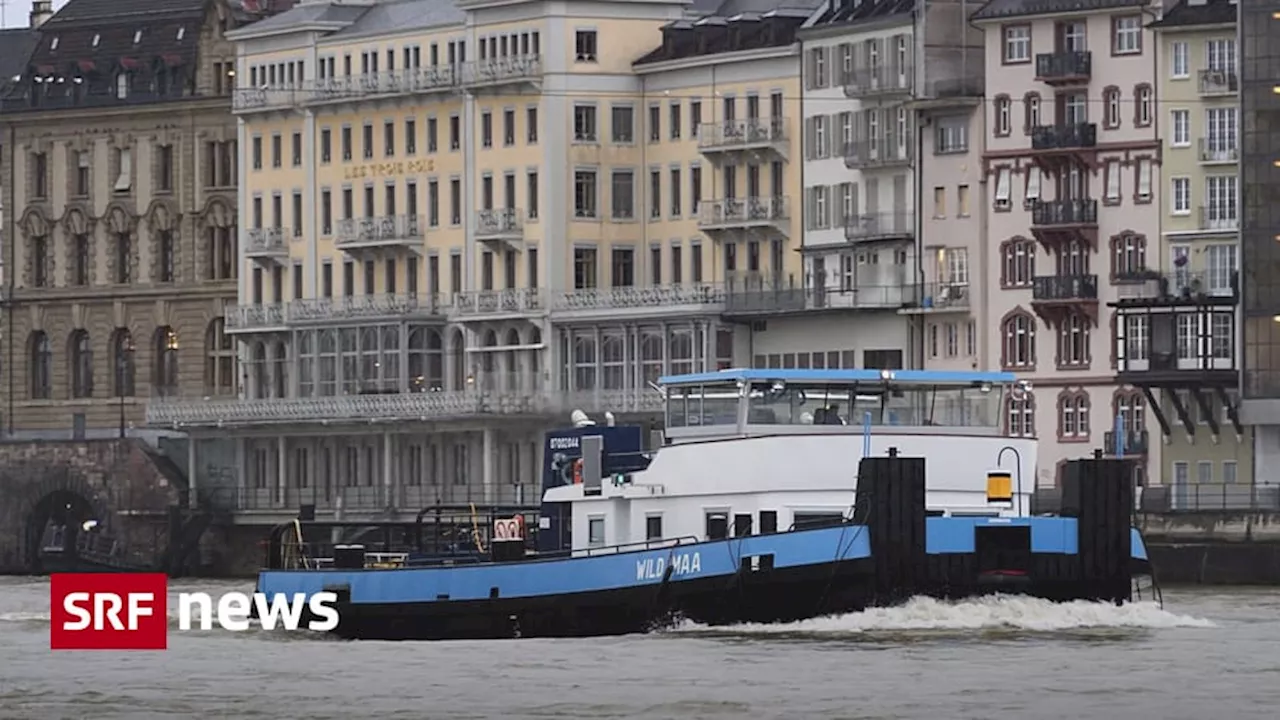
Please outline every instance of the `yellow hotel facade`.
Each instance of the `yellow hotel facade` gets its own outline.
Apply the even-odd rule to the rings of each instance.
[[[800,63],[795,34],[807,11],[711,18],[684,2],[403,0],[366,3],[307,2],[230,34],[238,46],[235,112],[239,129],[239,302],[226,310],[225,327],[239,341],[238,399],[163,398],[148,406],[148,424],[189,434],[189,476],[208,492],[235,495],[240,510],[285,517],[312,503],[319,514],[414,512],[435,503],[538,503],[544,431],[565,425],[573,409],[631,420],[657,419],[661,398],[651,385],[661,375],[725,368],[750,356],[748,333],[725,308],[725,289],[798,285],[800,219],[791,202],[800,195]]]

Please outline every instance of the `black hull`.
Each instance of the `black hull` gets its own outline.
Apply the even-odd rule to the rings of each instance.
[[[788,622],[900,604],[917,595],[953,600],[996,594],[1017,594],[1057,601],[1090,600],[1120,603],[1130,598],[1127,590],[1121,597],[1104,587],[1072,577],[1072,563],[1048,555],[1037,559],[1037,572],[1020,575],[985,573],[951,575],[976,565],[975,555],[935,556],[930,565],[932,580],[917,592],[876,592],[873,561],[863,559],[798,568],[741,573],[735,576],[579,594],[525,598],[385,604],[339,604],[340,625],[332,633],[344,639],[383,640],[438,640],[595,637],[642,633],[666,628],[682,618],[710,626]],[[1133,560],[1133,576],[1150,574],[1148,562]]]

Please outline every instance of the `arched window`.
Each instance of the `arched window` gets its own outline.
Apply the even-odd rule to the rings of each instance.
[[[71,398],[88,398],[93,396],[93,355],[90,337],[87,331],[83,329],[77,329],[72,332],[68,342],[71,377]]]
[[[252,398],[266,398],[269,394],[268,363],[266,345],[265,341],[257,341],[252,343],[250,360],[252,384],[251,394]]]
[[[603,374],[603,389],[610,390],[622,390],[625,386],[625,343],[624,336],[619,332],[612,332],[602,335],[601,362]]]
[[[48,337],[44,331],[33,331],[30,336],[29,343],[29,390],[31,399],[49,399],[51,395],[51,367],[52,355]]]
[[[272,357],[272,397],[281,398],[288,397],[289,386],[290,382],[288,373],[289,367],[287,347],[283,341],[278,340],[273,344]]]
[[[170,326],[163,326],[156,329],[153,340],[155,363],[153,369],[153,389],[154,393],[161,396],[177,393],[179,372],[179,339],[175,330]]]
[[[413,327],[409,335],[409,391],[414,392],[441,392],[444,388],[444,361],[443,340],[438,330],[427,327]]]
[[[1035,318],[1021,310],[1015,310],[1006,316],[1002,324],[1003,341],[1002,354],[1002,366],[1006,369],[1030,369],[1034,367],[1036,358],[1035,347]]]
[[[523,377],[521,358],[521,352],[517,350],[508,350],[504,352],[507,378],[506,390],[518,390],[524,382]],[[507,332],[504,344],[510,347],[518,347],[521,343],[519,332],[512,327]]]
[[[112,366],[111,370],[114,381],[114,393],[116,397],[131,397],[135,395],[135,348],[131,333],[127,328],[117,328],[112,334]]]
[[[692,335],[692,331],[687,329],[673,330],[670,336],[669,354],[670,358],[670,373],[676,375],[694,373],[694,349]]]
[[[236,355],[233,338],[225,333],[225,323],[223,318],[216,318],[210,322],[206,331],[205,346],[205,384],[207,393],[213,395],[228,395],[233,393],[235,388],[235,373]]]
[[[1111,275],[1113,280],[1131,280],[1136,281],[1145,279],[1144,274],[1147,270],[1146,253],[1147,247],[1146,236],[1127,231],[1114,236],[1110,239],[1111,261]]]
[[[1006,429],[1009,436],[1014,437],[1035,437],[1035,399],[1033,393],[1026,391],[1019,391],[1011,394],[1006,400]]]
[[[1141,390],[1130,390],[1122,389],[1116,391],[1113,400],[1113,421],[1116,416],[1120,417],[1126,431],[1131,436],[1135,436],[1145,430],[1146,426],[1145,418],[1146,400]]]
[[[1082,389],[1074,391],[1064,391],[1058,395],[1058,436],[1060,440],[1089,440],[1091,424],[1090,418],[1091,405],[1088,393]]]
[[[498,338],[495,330],[487,330],[484,334],[482,344],[487,350],[481,353],[481,370],[480,387],[486,390],[497,390],[500,386],[501,380],[497,368],[496,350],[491,349],[498,347]]]
[[[1057,363],[1058,367],[1081,368],[1087,368],[1091,362],[1090,349],[1090,329],[1091,321],[1081,313],[1071,312],[1064,317],[1058,329],[1058,344]]]
[[[314,331],[304,331],[299,333],[297,343],[298,351],[299,397],[310,397],[314,394],[315,382],[315,357],[314,348],[315,336]]]
[[[1030,287],[1033,282],[1035,271],[1035,258],[1036,250],[1034,242],[1026,238],[1020,237],[1015,237],[1001,244],[1001,286],[1007,288]]]
[[[592,335],[583,334],[574,336],[574,374],[575,390],[594,390],[597,386],[597,349],[595,339]]]
[[[1024,133],[1029,134],[1037,127],[1041,125],[1041,98],[1039,93],[1033,91],[1025,94],[1023,99],[1024,113]]]

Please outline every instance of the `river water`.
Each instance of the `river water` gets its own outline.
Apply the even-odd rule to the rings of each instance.
[[[167,652],[50,652],[48,583],[38,579],[0,578],[0,718],[28,720],[51,718],[365,718],[652,718],[1025,719],[1243,720],[1280,717],[1280,591],[1252,589],[1166,590],[1164,606],[1055,605],[1021,598],[995,598],[952,605],[919,599],[906,606],[786,625],[716,629],[688,626],[658,634],[604,639],[417,643],[344,642],[303,634],[172,631]],[[171,590],[252,591],[250,583],[171,583]]]

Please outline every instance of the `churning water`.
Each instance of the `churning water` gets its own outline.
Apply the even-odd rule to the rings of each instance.
[[[602,639],[416,643],[344,642],[307,634],[203,632],[171,633],[167,652],[50,652],[47,581],[0,577],[0,718],[332,718],[730,718],[1075,719],[1079,718],[1177,720],[1274,718],[1280,715],[1280,592],[1254,589],[1166,591],[1164,610],[1151,605],[1052,604],[1024,598],[998,596],[959,604],[920,599],[899,607],[780,625],[710,628],[689,624],[659,634]],[[171,590],[251,591],[250,584],[186,583]]]

